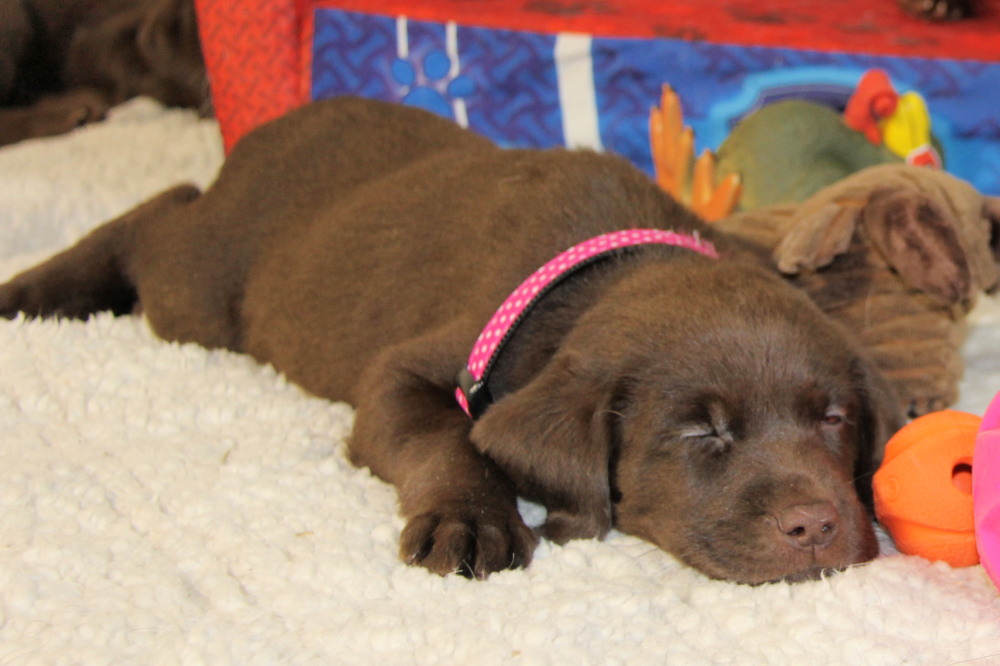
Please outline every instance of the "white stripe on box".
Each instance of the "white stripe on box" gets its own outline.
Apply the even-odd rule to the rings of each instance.
[[[562,114],[565,145],[570,148],[590,148],[596,150],[603,149],[600,135],[591,50],[591,36],[580,34],[561,33],[556,36],[555,49],[555,57],[560,105]]]
[[[457,26],[455,22],[451,21],[446,23],[446,52],[450,60],[451,66],[449,74],[449,80],[452,80],[460,74],[459,50],[458,45]],[[464,128],[468,128],[468,116],[465,101],[457,97],[452,100],[452,107],[455,119],[458,125]]]
[[[401,15],[396,18],[396,30],[397,54],[398,58],[403,60],[408,59],[409,55],[408,30],[408,21],[406,16]]]

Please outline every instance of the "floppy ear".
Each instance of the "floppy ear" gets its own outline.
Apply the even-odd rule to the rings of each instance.
[[[858,421],[860,439],[859,444],[859,453],[855,467],[855,482],[858,494],[863,503],[873,512],[874,506],[872,487],[872,477],[881,464],[887,442],[905,423],[904,411],[898,396],[892,387],[875,365],[866,359],[857,356],[852,367],[860,393],[861,405]]]
[[[863,213],[865,229],[872,243],[890,265],[910,285],[935,297],[947,304],[956,304],[969,295],[972,284],[971,269],[954,227],[956,222],[950,212],[930,198],[914,189],[875,191]]]
[[[560,544],[574,538],[603,538],[612,527],[611,488],[609,473],[614,447],[611,405],[613,393],[597,378],[584,372],[576,354],[565,353],[556,357],[529,384],[491,406],[472,429],[471,438],[477,449],[495,462],[514,480],[519,492],[544,504],[549,511],[542,535]]]
[[[779,270],[786,274],[795,274],[803,270],[814,270],[828,265],[839,255],[847,251],[862,211],[863,202],[851,197],[830,202],[814,211],[804,212],[783,237],[775,249],[773,257]]]

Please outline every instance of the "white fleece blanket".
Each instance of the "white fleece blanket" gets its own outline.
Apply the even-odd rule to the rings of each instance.
[[[896,554],[815,583],[753,587],[710,581],[640,540],[616,534],[606,540],[540,545],[530,569],[497,574],[484,582],[439,577],[400,564],[395,553],[400,526],[393,489],[345,461],[344,442],[352,424],[351,408],[310,398],[276,374],[242,356],[159,342],[139,318],[100,316],[86,323],[0,320],[0,664],[909,664],[1000,663],[1000,594],[979,566],[960,570]],[[0,280],[26,267],[142,199],[182,179],[208,184],[222,160],[215,123],[139,100],[117,110],[109,121],[67,136],[0,149]],[[980,414],[1000,386],[1000,307],[990,301],[979,307],[967,353],[969,368],[960,408]]]

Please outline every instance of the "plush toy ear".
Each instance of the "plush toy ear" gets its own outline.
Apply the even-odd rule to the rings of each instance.
[[[847,251],[861,214],[863,202],[853,199],[843,199],[828,203],[817,210],[804,213],[793,224],[774,250],[774,259],[779,270],[786,274],[795,274],[804,270],[814,270],[828,265],[839,255]]]
[[[613,392],[605,389],[597,378],[583,374],[576,355],[564,354],[554,359],[530,384],[490,406],[474,427],[470,436],[476,448],[495,462],[513,479],[520,492],[544,504],[549,512],[542,532],[545,537],[559,543],[576,538],[603,538],[612,527],[611,488],[609,474],[614,442],[611,404]]]
[[[910,285],[935,297],[948,304],[956,304],[969,295],[972,284],[971,269],[955,229],[955,219],[940,204],[918,191],[908,189],[904,190],[884,190],[873,193],[863,213],[864,224],[868,237],[889,264]]]

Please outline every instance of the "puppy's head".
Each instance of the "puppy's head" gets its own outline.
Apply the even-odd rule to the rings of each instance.
[[[747,583],[807,579],[872,558],[878,552],[871,521],[864,505],[885,439],[898,424],[898,407],[890,391],[832,323],[808,299],[776,277],[745,265],[692,260],[645,267],[612,289],[579,321],[551,362],[528,385],[491,407],[473,429],[473,442],[511,475],[523,493],[541,501],[550,510],[543,533],[556,541],[604,535],[611,527],[645,538],[712,577]]]

